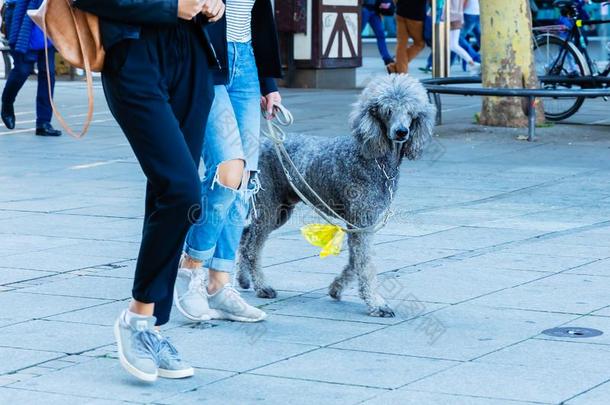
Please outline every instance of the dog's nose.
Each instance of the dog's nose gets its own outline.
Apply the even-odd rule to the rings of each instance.
[[[410,130],[407,128],[401,128],[397,130],[396,131],[396,140],[401,141],[407,140],[410,134]]]

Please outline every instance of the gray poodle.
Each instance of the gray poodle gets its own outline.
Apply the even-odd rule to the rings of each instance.
[[[286,149],[309,184],[327,204],[348,221],[358,227],[367,227],[378,223],[389,209],[403,158],[414,159],[419,157],[431,136],[436,109],[429,102],[425,90],[419,81],[407,75],[389,75],[377,78],[365,87],[350,116],[352,135],[327,138],[297,135],[289,136],[285,143]],[[258,297],[276,298],[277,292],[266,283],[261,264],[261,251],[270,233],[286,223],[300,200],[289,184],[271,142],[264,140],[261,149],[260,191],[256,196],[252,223],[245,229],[240,243],[237,279],[241,287],[247,289],[252,283]],[[328,288],[331,298],[339,300],[343,291],[354,278],[358,278],[360,295],[367,305],[370,316],[391,317],[395,314],[377,290],[377,275],[370,256],[374,233],[348,233],[349,262]],[[306,190],[293,174],[297,187],[313,202],[317,202]]]

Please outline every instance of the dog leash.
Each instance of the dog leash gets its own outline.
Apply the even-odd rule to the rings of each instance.
[[[285,147],[286,134],[282,127],[286,127],[292,125],[294,121],[293,116],[289,110],[281,104],[274,104],[274,119],[268,119],[269,115],[265,110],[261,111],[266,122],[267,130],[261,130],[264,135],[273,142],[275,152],[281,165],[288,182],[293,190],[301,200],[329,224],[334,226],[346,233],[374,233],[385,227],[390,218],[394,214],[391,208],[387,209],[383,217],[375,224],[365,227],[359,227],[346,220],[326,203],[322,198],[308,183],[298,169]],[[305,187],[318,202],[322,206],[330,213],[330,215],[325,212],[310,200],[295,184],[293,177],[290,173],[289,167],[293,170],[299,180],[303,183]],[[386,186],[390,194],[390,207],[394,198],[394,188],[396,181],[396,176],[390,177],[386,171],[376,158],[376,163],[386,179]],[[337,221],[345,223],[347,227],[335,224]]]

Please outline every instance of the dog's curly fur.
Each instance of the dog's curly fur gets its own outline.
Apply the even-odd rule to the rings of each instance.
[[[383,167],[389,176],[397,176],[404,157],[414,159],[419,157],[432,134],[435,110],[428,100],[425,89],[417,80],[405,75],[391,75],[378,78],[365,87],[350,116],[352,135],[329,138],[290,135],[285,143],[285,147],[310,186],[345,219],[359,227],[366,227],[378,222],[389,208],[391,197],[387,180],[378,163]],[[255,198],[256,216],[244,232],[240,244],[237,280],[242,288],[249,288],[251,280],[258,297],[271,298],[276,296],[275,290],[266,283],[261,266],[261,251],[269,234],[287,222],[294,208],[300,201],[288,182],[271,143],[264,141],[261,150],[261,190]],[[373,235],[369,233],[348,233],[349,262],[330,286],[329,295],[338,300],[346,286],[354,279],[358,279],[360,296],[365,301],[372,316],[394,316],[394,312],[377,291],[377,274],[372,264],[370,255]],[[305,191],[305,187],[295,180],[298,190]],[[311,201],[317,201],[308,195]]]

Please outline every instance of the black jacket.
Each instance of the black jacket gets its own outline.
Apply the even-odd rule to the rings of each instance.
[[[139,39],[142,26],[153,26],[172,25],[178,23],[178,0],[74,0],[73,5],[82,10],[97,15],[100,19],[100,29],[104,48],[108,50],[117,43],[125,39]],[[211,67],[220,67],[215,50],[205,30],[207,23],[203,17],[198,20],[202,27],[202,32]]]
[[[278,90],[274,78],[281,78],[282,74],[278,40],[277,32],[274,18],[274,14],[270,0],[256,0],[252,12],[252,21],[251,25],[252,33],[252,44],[258,69],[261,92],[264,96]],[[215,73],[215,84],[226,84],[228,81],[228,63],[226,29],[226,21],[224,17],[222,20],[215,24],[211,24],[206,28],[208,32],[220,64],[223,68]]]

